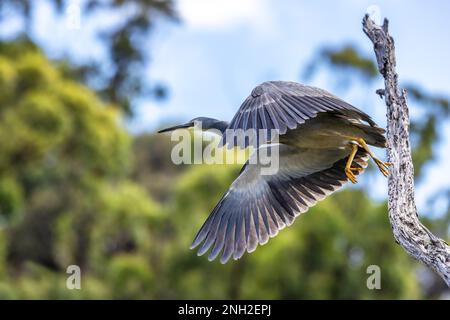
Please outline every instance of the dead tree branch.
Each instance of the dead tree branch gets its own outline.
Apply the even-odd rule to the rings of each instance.
[[[387,18],[381,26],[377,25],[367,14],[363,20],[363,31],[373,43],[379,71],[384,79],[385,88],[376,91],[380,96],[384,96],[387,107],[387,139],[388,143],[387,150],[388,161],[392,163],[388,184],[388,203],[389,217],[395,239],[408,253],[431,268],[439,274],[450,288],[450,246],[443,240],[432,234],[419,220],[415,203],[414,190],[414,170],[412,161],[409,134],[409,115],[405,90],[400,90],[398,86],[398,76],[396,72],[396,64],[394,40],[389,34]]]

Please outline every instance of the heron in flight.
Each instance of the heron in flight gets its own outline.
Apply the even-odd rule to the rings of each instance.
[[[181,128],[195,127],[201,122],[202,130],[215,129],[222,133],[222,144],[231,144],[235,147],[236,141],[226,141],[225,131],[230,131],[255,129],[278,130],[279,169],[275,175],[261,175],[261,164],[247,161],[236,179],[215,207],[197,234],[190,249],[200,246],[197,255],[202,255],[211,249],[208,258],[211,262],[221,253],[220,262],[225,263],[231,258],[236,260],[242,257],[245,252],[253,252],[257,246],[265,244],[283,228],[292,224],[296,217],[341,187],[349,180],[353,183],[357,183],[357,177],[367,166],[368,158],[372,158],[384,176],[389,176],[388,163],[377,158],[368,145],[385,149],[386,141],[384,136],[385,130],[377,126],[369,115],[330,93],[322,89],[293,82],[271,81],[258,85],[245,100],[230,123],[206,117],[195,118],[187,123],[158,131],[166,132]],[[238,146],[246,148],[249,144],[246,139]],[[253,152],[270,145],[270,141],[261,141],[266,143]]]

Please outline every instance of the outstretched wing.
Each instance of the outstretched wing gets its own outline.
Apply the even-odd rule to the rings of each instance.
[[[285,134],[287,130],[295,129],[299,125],[303,124],[307,120],[313,118],[319,113],[330,112],[341,114],[353,119],[366,121],[372,126],[376,126],[371,117],[362,111],[324,90],[319,88],[308,86],[293,82],[279,81],[265,82],[253,89],[252,93],[243,103],[227,128],[230,136],[224,136],[222,140],[223,145],[246,147],[250,144],[248,139],[240,141],[235,136],[230,133],[239,129],[245,130],[256,129],[278,130],[279,135]],[[270,140],[270,134],[265,140]]]
[[[212,247],[208,259],[213,260],[222,252],[220,262],[225,263],[232,257],[236,260],[242,257],[245,251],[253,252],[258,244],[263,245],[272,237],[277,235],[278,231],[291,224],[296,217],[342,186],[347,180],[344,170],[348,152],[341,149],[298,149],[279,144],[279,169],[276,175],[261,175],[261,166],[257,164],[246,164],[241,172],[240,176],[233,182],[229,189],[216,206],[199,231],[192,244],[191,249],[201,245],[197,255],[202,255]],[[361,148],[356,154],[353,166],[364,168],[367,166],[367,154]],[[277,146],[261,146],[261,148],[273,148]]]

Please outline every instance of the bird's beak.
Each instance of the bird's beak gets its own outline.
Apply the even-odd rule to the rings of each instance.
[[[192,122],[187,122],[189,123],[174,126],[160,130],[159,129],[158,133],[161,133],[173,131],[177,129],[183,129],[190,128],[194,126],[194,123]]]

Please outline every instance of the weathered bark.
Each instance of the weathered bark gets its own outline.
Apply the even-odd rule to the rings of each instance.
[[[392,163],[388,180],[388,205],[389,217],[395,239],[408,253],[431,268],[439,274],[450,288],[450,246],[443,240],[432,234],[419,220],[415,203],[414,192],[414,173],[409,136],[409,115],[405,90],[400,90],[398,86],[398,76],[396,72],[396,63],[394,41],[388,30],[388,22],[386,18],[382,26],[376,25],[367,14],[363,20],[363,30],[373,43],[379,70],[384,79],[385,89],[377,90],[377,94],[385,97],[385,102],[387,106],[387,151],[388,161]]]

